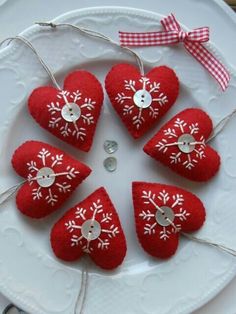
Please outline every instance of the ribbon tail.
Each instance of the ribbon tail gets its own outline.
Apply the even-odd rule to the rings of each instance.
[[[130,32],[125,32],[119,31],[119,39],[121,46],[132,47],[153,46],[159,46],[164,45],[175,44],[179,42],[178,35],[179,34],[175,31],[163,32],[164,31],[151,32],[147,32],[143,33],[143,32],[138,33]]]
[[[195,42],[184,42],[184,45],[186,49],[198,62],[202,64],[202,65],[212,76],[219,84],[222,90],[225,91],[228,86],[230,79],[230,75],[229,73],[222,63],[214,57],[212,53],[205,48],[202,44]]]

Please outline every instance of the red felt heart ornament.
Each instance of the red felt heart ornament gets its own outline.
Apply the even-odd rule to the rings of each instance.
[[[109,270],[117,267],[122,263],[126,253],[126,241],[120,222],[118,215],[105,189],[103,188],[99,188],[80,203],[68,210],[65,214],[53,227],[51,233],[51,245],[54,252],[57,257],[65,261],[74,261],[78,259],[84,254],[88,254],[95,263],[101,268]]]
[[[159,258],[168,258],[175,254],[178,247],[180,231],[186,233],[198,230],[203,224],[205,220],[205,209],[201,201],[193,194],[180,188],[173,186],[161,184],[140,182],[133,182],[133,200],[136,230],[139,241],[145,251],[152,256]]]
[[[136,67],[128,64],[118,64],[112,68],[106,77],[105,84],[106,90],[112,104],[117,113],[132,136],[136,139],[142,136],[159,121],[162,116],[169,110],[176,100],[179,93],[179,81],[174,71],[166,66],[161,66],[153,68],[151,71],[144,76],[142,76]]]
[[[37,88],[33,91],[29,98],[28,104],[29,110],[34,119],[45,129],[62,140],[85,152],[89,151],[91,147],[98,120],[103,102],[103,91],[100,83],[93,74],[82,70],[71,72],[67,77],[65,78],[63,91],[50,86],[45,86]]]
[[[21,176],[27,180],[19,189],[16,198],[17,208],[24,214],[33,218],[41,218],[46,216],[57,210],[72,193],[76,188],[90,173],[91,169],[64,152],[63,151],[43,142],[35,141],[27,141],[18,148],[16,150],[12,158],[12,165],[16,172]]]
[[[144,147],[144,152],[165,165],[182,176],[194,181],[206,181],[212,178],[217,172],[220,166],[220,157],[216,151],[206,144],[206,142],[213,130],[212,121],[208,115],[203,110],[194,108],[192,109],[187,109],[179,113],[164,125]]]

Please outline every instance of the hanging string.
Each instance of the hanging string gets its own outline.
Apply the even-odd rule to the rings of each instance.
[[[215,247],[224,251],[234,256],[236,256],[236,250],[234,250],[223,245],[214,243],[204,239],[198,238],[190,234],[189,234],[182,232],[181,234],[187,238],[197,242],[207,244],[211,246]],[[162,208],[158,206],[154,200],[150,198],[149,200],[158,211],[162,214],[164,214],[164,212]],[[171,220],[167,217],[166,216],[166,220],[170,223],[168,224],[172,225],[175,231],[175,232],[179,232],[180,230],[176,224]]]
[[[4,42],[8,41],[10,42],[13,40],[19,40],[32,50],[47,73],[56,88],[62,92],[62,96],[64,99],[66,106],[71,110],[69,111],[73,111],[71,104],[69,103],[64,94],[62,89],[58,83],[55,77],[50,69],[46,64],[42,58],[40,56],[37,51],[31,43],[25,38],[20,36],[15,36],[17,37],[12,37],[4,39],[1,43],[0,41],[0,47]],[[74,115],[72,117],[73,121],[72,121],[76,130],[77,131],[78,131],[78,127],[75,120]]]
[[[36,56],[40,63],[43,67],[47,73],[53,83],[56,87],[57,89],[62,90],[55,78],[55,77],[50,69],[43,60],[40,56],[37,51],[31,43],[25,38],[21,36],[17,36],[15,37],[11,37],[4,39],[1,43],[0,41],[0,46],[4,44],[5,42],[9,41],[8,44],[13,40],[18,40],[22,42],[31,49]]]
[[[190,234],[187,234],[182,232],[181,234],[185,237],[196,242],[209,245],[216,248],[221,250],[231,255],[236,257],[236,250],[230,248],[225,246],[226,245],[219,244],[209,241],[208,240],[196,237]]]
[[[214,128],[212,133],[208,139],[207,139],[206,143],[210,141],[216,137],[217,135],[223,131],[228,123],[234,115],[236,113],[236,109],[234,109],[230,114],[226,115],[223,119],[218,122]]]
[[[144,74],[144,67],[142,59],[139,56],[136,52],[131,49],[130,48],[121,46],[121,45],[112,39],[105,35],[99,32],[89,29],[82,27],[77,26],[73,24],[67,23],[60,23],[56,24],[51,22],[36,22],[35,24],[39,25],[40,26],[48,26],[55,29],[55,28],[62,27],[68,27],[68,26],[78,31],[82,34],[85,34],[92,37],[102,39],[102,40],[107,42],[126,51],[134,56],[136,60],[140,70],[141,75],[143,76]]]
[[[87,261],[84,262],[86,262],[83,267],[81,277],[81,283],[79,293],[75,303],[74,312],[74,314],[82,314],[83,312],[86,300],[88,284],[88,266]],[[80,305],[80,309],[78,313],[77,310],[77,309]]]
[[[20,187],[28,181],[29,180],[25,180],[9,188],[1,193],[0,194],[0,205],[1,205],[7,201],[17,192]]]
[[[5,191],[1,192],[0,193],[0,205],[1,205],[11,198],[18,190],[19,188],[27,182],[30,183],[30,182],[35,181],[40,179],[44,179],[44,176],[40,175],[41,176],[37,176],[27,179],[26,179],[15,185],[6,189]],[[47,176],[47,178],[54,177],[65,176],[69,173],[67,172],[63,172],[59,173],[53,173]]]

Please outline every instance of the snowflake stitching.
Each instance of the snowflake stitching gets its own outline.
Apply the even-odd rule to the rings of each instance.
[[[157,233],[156,227],[158,226],[160,227],[156,218],[156,214],[158,211],[163,212],[162,206],[167,206],[171,208],[174,213],[174,217],[173,221],[169,220],[169,226],[162,226],[161,225],[162,229],[159,233],[159,238],[165,241],[170,238],[171,233],[176,233],[181,231],[181,224],[174,222],[177,217],[181,222],[187,220],[188,216],[191,214],[187,212],[187,210],[182,207],[184,203],[184,199],[182,194],[175,194],[171,195],[164,190],[157,195],[149,191],[143,191],[142,197],[144,205],[150,205],[150,208],[146,210],[142,210],[139,216],[142,220],[147,222],[144,227],[144,235],[152,235]],[[177,213],[175,212],[178,208]]]
[[[101,250],[105,250],[109,249],[111,239],[115,237],[119,234],[119,228],[112,223],[112,213],[104,213],[104,209],[101,203],[100,198],[95,202],[87,209],[79,207],[76,208],[75,215],[74,219],[69,221],[65,223],[65,225],[67,232],[71,233],[71,247],[80,245],[83,251],[84,252],[89,254],[96,248]],[[93,223],[95,222],[99,224],[100,228],[100,234],[94,239],[90,239],[85,237],[82,233],[83,224],[77,224],[75,219],[81,219],[85,222],[87,221],[91,221],[91,226],[93,229]],[[97,214],[100,214],[101,218],[99,222]],[[90,217],[89,212],[92,212],[92,218],[88,218]],[[76,234],[74,233],[76,230]]]
[[[143,110],[149,110],[149,116],[154,119],[158,118],[159,113],[159,109],[153,106],[156,102],[161,107],[167,103],[168,103],[168,99],[166,95],[162,92],[160,92],[160,87],[161,89],[160,83],[156,82],[151,83],[149,79],[143,76],[139,81],[142,85],[142,89],[147,91],[150,96],[152,101],[149,107],[144,108],[140,108],[134,103],[130,105],[126,104],[126,100],[127,101],[133,100],[135,93],[139,91],[136,87],[136,82],[133,80],[124,80],[124,91],[118,93],[115,99],[121,105],[123,105],[123,115],[125,116],[132,115],[132,122],[136,129],[140,129],[141,125],[145,122],[143,115]],[[126,93],[125,91],[130,91],[134,93],[132,95]],[[137,106],[139,108],[137,115],[136,112]]]
[[[58,100],[63,99],[68,106],[71,111],[71,103],[79,105],[80,111],[80,115],[78,119],[82,121],[85,127],[78,127],[76,121],[67,122],[62,116],[62,108],[59,101],[52,102],[47,105],[48,111],[50,113],[51,117],[49,121],[49,128],[58,128],[62,136],[66,138],[67,137],[72,136],[79,140],[84,141],[86,137],[86,126],[89,126],[95,123],[93,115],[91,111],[95,108],[96,102],[91,99],[86,97],[84,98],[82,97],[82,93],[78,90],[74,92],[69,92],[65,90],[58,92],[57,96]],[[84,109],[87,109],[88,113],[83,113]],[[82,102],[82,104],[78,104],[78,102]]]
[[[52,191],[51,187],[43,187],[39,185],[37,188],[32,188],[32,196],[33,200],[39,200],[44,198],[49,205],[54,206],[58,199],[58,194],[71,192],[71,184],[67,181],[69,181],[76,177],[80,173],[73,167],[67,165],[66,171],[61,173],[57,173],[53,172],[50,176],[49,174],[48,177],[53,176],[51,177],[64,176],[66,180],[62,183],[55,182],[54,186],[58,187],[57,188],[57,192]],[[34,182],[41,178],[38,174],[41,168],[47,167],[53,170],[56,165],[61,165],[63,162],[63,154],[58,154],[54,155],[50,153],[46,148],[42,148],[37,155],[38,161],[32,160],[27,163],[29,173],[27,178],[30,185]],[[47,190],[47,194],[44,195],[43,191]]]
[[[180,130],[181,135],[185,134],[189,134],[193,136],[199,133],[199,128],[198,123],[189,124],[183,120],[177,118],[174,124],[174,128],[168,128],[164,130],[164,136],[155,146],[158,150],[164,154],[168,151],[169,147],[176,146],[180,143],[178,139],[179,137],[178,133]],[[176,152],[172,152],[169,157],[170,164],[182,164],[186,169],[190,170],[195,167],[195,166],[201,159],[205,158],[205,148],[206,146],[204,136],[201,136],[199,141],[195,141],[192,145],[194,145],[194,150],[189,153],[185,153],[181,151]],[[169,142],[169,138],[173,140],[173,142]]]

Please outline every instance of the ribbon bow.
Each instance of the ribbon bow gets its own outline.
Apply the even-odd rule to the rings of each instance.
[[[179,23],[176,19],[173,14],[161,19],[161,23],[165,31],[151,32],[143,32],[139,33],[135,32],[119,32],[120,44],[123,46],[154,46],[174,44],[178,43],[183,42],[185,49],[212,75],[219,84],[223,91],[227,88],[230,78],[230,74],[222,63],[214,57],[214,55],[203,46],[202,43],[209,41],[209,28],[205,27],[197,28],[191,31],[187,32],[183,31]]]

